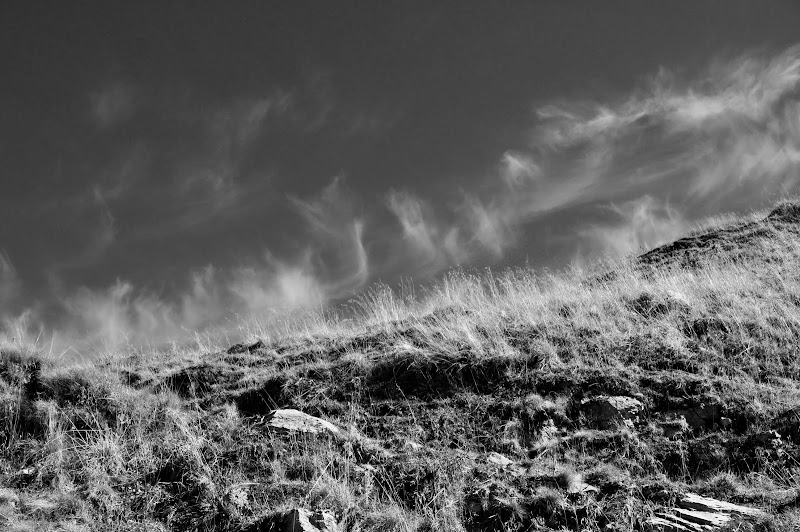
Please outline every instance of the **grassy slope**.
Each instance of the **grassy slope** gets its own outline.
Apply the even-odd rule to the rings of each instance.
[[[539,277],[525,270],[478,276],[454,273],[419,298],[405,298],[378,288],[360,300],[357,319],[332,320],[312,315],[291,333],[270,337],[238,353],[194,351],[108,360],[90,367],[58,368],[24,346],[5,343],[0,358],[0,451],[0,523],[23,531],[57,526],[101,530],[242,530],[272,512],[297,506],[330,509],[348,530],[630,530],[688,490],[766,509],[773,517],[741,528],[789,530],[800,520],[800,272],[800,206],[784,205],[765,218],[693,236],[650,252],[601,276],[575,272]],[[295,408],[341,425],[347,434],[342,440],[273,433],[261,418],[275,407]],[[597,427],[581,406],[581,400],[604,395],[637,397],[647,408],[638,423]],[[681,413],[691,426],[671,439],[665,431]],[[514,462],[500,467],[487,459],[499,452]],[[598,490],[580,490],[587,483]]]

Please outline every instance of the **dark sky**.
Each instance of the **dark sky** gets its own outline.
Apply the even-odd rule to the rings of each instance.
[[[698,219],[723,212],[758,207],[795,187],[800,159],[798,98],[800,3],[722,0],[690,2],[591,1],[483,2],[1,2],[0,11],[0,314],[8,323],[25,316],[27,325],[116,345],[198,329],[230,317],[347,298],[376,281],[394,282],[403,275],[424,282],[456,265],[472,267],[519,265],[559,267],[605,253],[626,254],[675,236]]]

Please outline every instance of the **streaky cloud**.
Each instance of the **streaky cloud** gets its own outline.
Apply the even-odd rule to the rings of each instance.
[[[675,234],[673,229],[730,210],[743,210],[795,189],[800,179],[800,45],[771,56],[764,51],[713,61],[704,71],[684,79],[662,68],[643,85],[617,101],[565,100],[539,105],[524,146],[508,150],[500,156],[496,173],[487,175],[481,184],[482,194],[464,193],[464,200],[444,214],[437,210],[439,221],[433,221],[414,205],[429,205],[424,199],[407,200],[409,193],[400,190],[391,194],[388,206],[400,224],[409,246],[429,256],[437,256],[439,268],[490,257],[502,258],[507,250],[517,246],[529,223],[559,217],[563,239],[572,239],[580,249],[625,254]],[[462,253],[449,255],[440,253],[445,233]],[[601,219],[614,211],[623,222],[618,228]],[[597,241],[589,246],[585,240],[593,234]]]
[[[4,253],[0,251],[0,318],[4,313],[4,309],[8,308],[12,302],[19,294],[21,286],[21,281],[16,270],[8,256]]]

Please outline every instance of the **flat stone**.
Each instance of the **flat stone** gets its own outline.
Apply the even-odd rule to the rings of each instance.
[[[304,508],[296,508],[285,512],[273,514],[265,517],[245,528],[242,532],[338,532],[342,529],[338,525],[334,516],[330,512],[317,510],[313,512]]]
[[[691,524],[688,526],[667,518],[668,516],[664,517],[660,516],[656,516],[649,519],[647,523],[649,525],[649,529],[653,530],[657,530],[661,532],[691,532],[692,530]]]
[[[661,512],[655,517],[648,520],[651,529],[663,532],[680,532],[689,531],[694,532],[713,531],[735,523],[737,516],[763,516],[767,514],[758,509],[742,506],[711,498],[705,497],[692,493],[687,493],[678,504],[678,507],[673,509],[669,512]]]
[[[687,521],[700,525],[704,525],[712,527],[720,527],[727,524],[732,520],[729,514],[696,510],[678,508],[674,510],[675,515]]]
[[[279,409],[273,411],[267,416],[266,423],[269,427],[284,430],[290,432],[300,432],[314,434],[328,433],[332,435],[339,436],[341,432],[339,428],[329,422],[294,409]]]
[[[707,512],[718,512],[731,513],[752,516],[764,516],[764,512],[758,509],[731,503],[703,496],[693,493],[687,493],[682,499],[678,505],[684,508],[691,509]]]

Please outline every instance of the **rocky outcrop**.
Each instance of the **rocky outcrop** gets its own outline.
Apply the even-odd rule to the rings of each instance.
[[[665,436],[670,439],[677,439],[690,431],[690,427],[684,416],[681,415],[675,418],[666,420],[658,423],[659,427],[663,430]]]
[[[684,417],[689,426],[695,431],[710,430],[716,430],[726,423],[727,418],[723,417],[722,406],[718,403],[709,401],[698,404],[691,408],[675,411],[674,415]]]
[[[580,406],[581,411],[588,421],[597,428],[604,429],[611,429],[623,423],[632,425],[640,421],[640,417],[644,412],[644,404],[637,399],[626,396],[599,396],[581,400]]]
[[[228,354],[234,354],[251,353],[257,351],[266,347],[263,341],[259,340],[252,344],[239,343],[232,346],[225,352]]]

